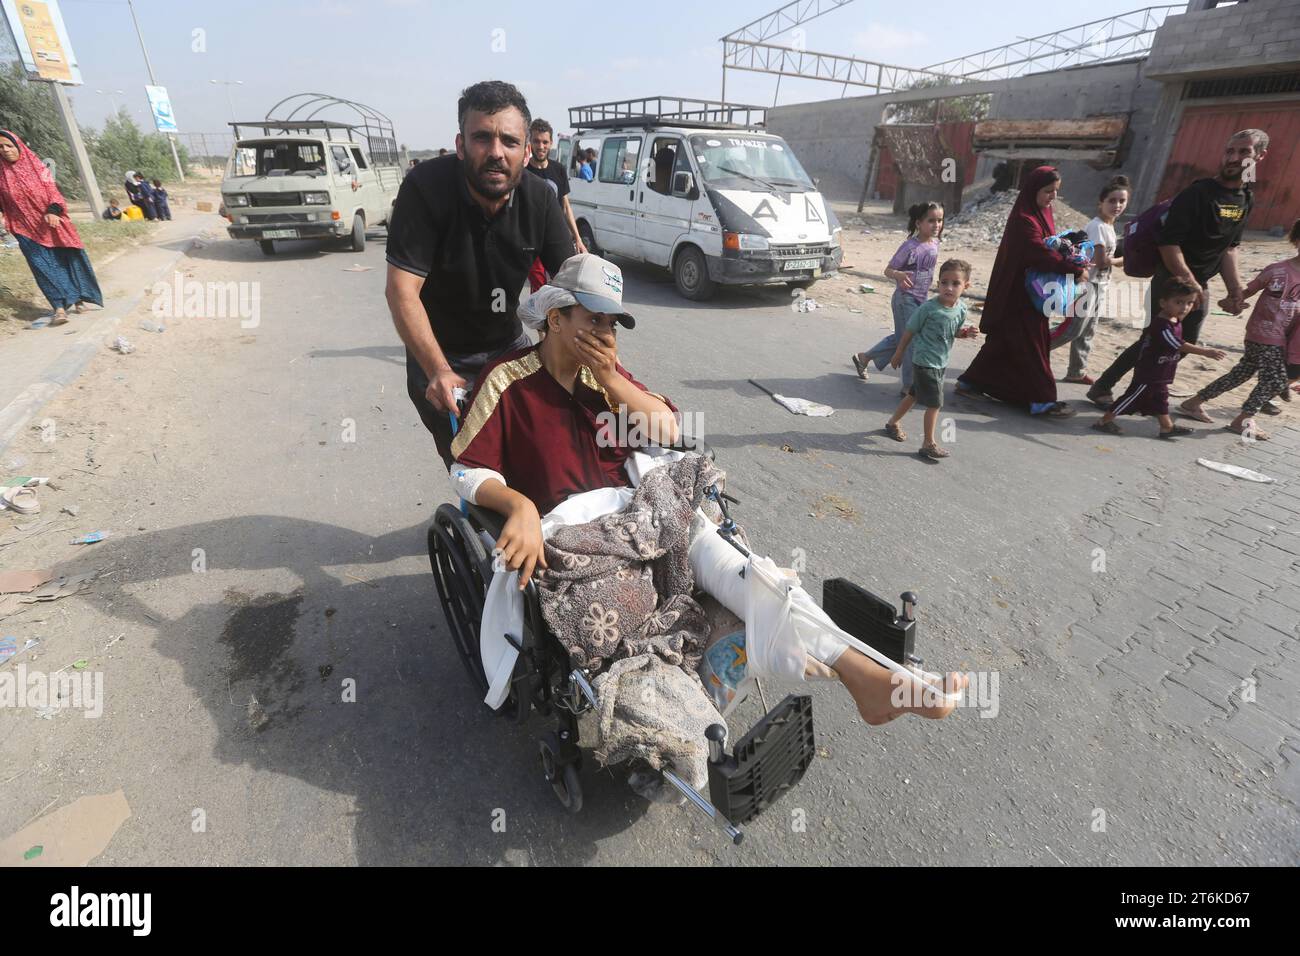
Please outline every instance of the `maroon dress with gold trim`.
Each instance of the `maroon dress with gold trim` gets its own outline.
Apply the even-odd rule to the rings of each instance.
[[[610,430],[616,411],[588,368],[582,367],[572,395],[543,367],[538,346],[508,353],[483,370],[471,398],[469,409],[450,449],[459,464],[472,468],[487,468],[504,475],[510,487],[531,499],[543,516],[570,495],[606,487],[625,487],[631,484],[623,465],[635,450]],[[675,414],[677,409],[666,397],[650,392],[619,364],[616,371],[639,388],[663,400]]]

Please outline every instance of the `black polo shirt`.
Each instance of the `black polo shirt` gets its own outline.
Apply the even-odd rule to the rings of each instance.
[[[1159,245],[1179,245],[1189,270],[1202,286],[1219,273],[1223,256],[1227,250],[1239,244],[1253,206],[1253,194],[1249,188],[1229,189],[1211,177],[1196,181],[1177,194],[1170,206],[1159,237]]]
[[[525,165],[526,170],[548,182],[558,198],[562,199],[571,192],[567,176],[561,165],[552,159],[548,159],[547,166],[543,169],[530,164]]]
[[[394,266],[425,278],[420,296],[441,349],[453,356],[503,349],[519,337],[523,330],[516,314],[519,294],[535,259],[540,258],[551,275],[576,251],[554,191],[538,177],[524,174],[504,207],[491,219],[472,198],[465,181],[460,158],[451,154],[422,162],[406,176],[399,189],[388,230],[387,261]]]

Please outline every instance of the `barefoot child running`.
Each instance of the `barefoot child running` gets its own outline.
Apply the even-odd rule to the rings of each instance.
[[[1123,396],[1113,403],[1101,419],[1092,425],[1092,429],[1116,436],[1124,432],[1113,420],[1120,414],[1143,414],[1157,417],[1160,425],[1159,438],[1172,439],[1193,433],[1193,429],[1174,425],[1168,409],[1168,393],[1181,357],[1189,353],[1220,360],[1226,355],[1220,350],[1201,347],[1183,341],[1182,321],[1194,308],[1200,291],[1197,286],[1176,276],[1164,284],[1158,304],[1158,310],[1142,337],[1139,354],[1130,386]]]
[[[890,359],[912,313],[927,300],[938,254],[944,219],[944,207],[936,202],[914,204],[909,209],[909,237],[900,245],[883,273],[897,284],[891,300],[895,331],[866,352],[852,354],[851,359],[861,379],[868,379],[867,364],[874,360],[878,370],[883,370]],[[905,395],[912,382],[912,356],[910,352],[905,355],[900,380],[900,393]]]
[[[1269,399],[1288,392],[1288,335],[1294,337],[1296,324],[1300,315],[1300,220],[1296,220],[1287,238],[1297,249],[1297,257],[1269,264],[1245,288],[1240,299],[1225,298],[1219,302],[1220,308],[1230,311],[1243,308],[1245,299],[1262,291],[1246,325],[1244,356],[1234,368],[1180,405],[1180,410],[1193,419],[1207,423],[1215,421],[1202,407],[1204,402],[1238,387],[1258,375],[1258,382],[1243,404],[1240,413],[1225,427],[1240,434],[1248,432],[1255,440],[1269,440],[1269,434],[1254,427],[1254,417]]]
[[[940,266],[937,297],[926,302],[914,311],[908,320],[890,360],[891,367],[899,368],[910,351],[914,365],[910,389],[885,427],[886,435],[901,443],[907,437],[898,424],[915,403],[924,406],[924,437],[920,455],[936,462],[949,456],[949,452],[936,443],[935,430],[939,411],[943,403],[943,382],[952,344],[965,319],[967,307],[959,298],[970,283],[971,265],[963,260],[949,259]]]

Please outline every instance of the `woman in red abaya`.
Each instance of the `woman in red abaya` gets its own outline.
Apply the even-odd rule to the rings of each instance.
[[[1009,217],[993,267],[979,329],[987,336],[979,353],[957,383],[957,394],[968,397],[993,397],[1007,403],[1027,407],[1030,412],[1056,418],[1072,417],[1074,410],[1057,400],[1056,385],[1050,365],[1050,338],[1048,317],[1033,303],[1024,283],[1027,270],[1077,275],[1085,279],[1087,272],[1043,244],[1045,239],[1056,232],[1051,205],[1060,189],[1060,174],[1052,167],[1040,166],[1025,179]]]
[[[7,130],[0,130],[0,223],[15,236],[41,291],[48,299],[54,311],[49,320],[39,319],[32,327],[66,324],[68,308],[82,313],[87,302],[102,306],[103,300],[94,272],[75,227],[68,216],[66,203],[49,170],[18,136]]]

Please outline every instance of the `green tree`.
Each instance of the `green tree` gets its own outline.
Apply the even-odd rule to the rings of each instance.
[[[124,107],[116,115],[109,118],[101,131],[83,130],[83,135],[92,160],[92,166],[106,196],[121,192],[121,185],[128,170],[138,171],[147,179],[157,178],[165,180],[175,177],[175,165],[167,139],[161,134],[144,132],[134,122]],[[183,144],[178,143],[177,147],[183,167],[189,172],[189,155]]]
[[[21,64],[15,63],[0,71],[0,124],[16,134],[41,158],[55,160],[56,180],[61,192],[70,200],[84,199],[84,191],[74,163],[73,152],[64,135],[58,116],[57,108],[49,82],[28,82]]]

